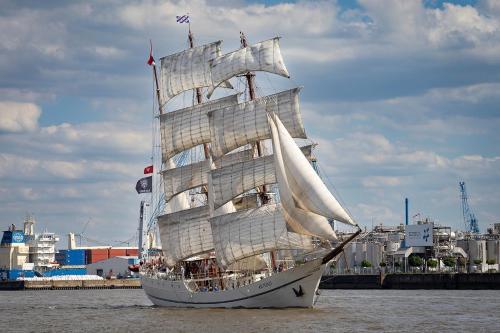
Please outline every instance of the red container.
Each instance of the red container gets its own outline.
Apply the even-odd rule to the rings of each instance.
[[[127,249],[126,250],[126,255],[129,256],[138,256],[138,249],[136,248],[129,248]]]
[[[109,258],[115,257],[118,256],[126,256],[126,249],[116,249],[110,248],[109,251]]]

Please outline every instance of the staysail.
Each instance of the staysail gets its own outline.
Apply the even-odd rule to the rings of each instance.
[[[274,115],[274,119],[280,144],[281,154],[286,172],[288,182],[293,196],[299,207],[301,207],[311,212],[351,225],[357,225],[328,189],[305,157],[288,132],[278,116]]]
[[[329,224],[326,218],[317,214],[307,211],[296,205],[288,179],[295,175],[290,175],[290,177],[286,174],[285,167],[282,155],[280,139],[275,121],[276,115],[269,116],[269,124],[272,134],[273,152],[276,169],[276,177],[278,181],[281,202],[286,221],[292,230],[300,234],[309,235],[331,240],[336,239],[335,233]]]

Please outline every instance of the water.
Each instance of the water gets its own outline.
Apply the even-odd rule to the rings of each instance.
[[[294,332],[398,332],[402,331],[421,332],[500,332],[500,291],[397,290],[323,290],[315,309],[257,310],[238,309],[234,310],[212,309],[169,309],[152,306],[142,290],[70,290],[66,291],[0,291],[0,314],[1,332],[174,332],[199,333],[218,332]]]

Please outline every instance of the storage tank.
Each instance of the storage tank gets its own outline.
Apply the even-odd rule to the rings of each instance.
[[[366,254],[366,243],[356,242],[355,244],[354,242],[355,250],[355,258],[356,266],[361,267],[361,263],[362,261],[367,259]]]
[[[373,267],[378,267],[380,263],[383,259],[383,249],[384,247],[382,243],[367,243],[366,246],[366,256],[367,260],[371,263]]]
[[[487,256],[487,260],[495,260],[496,264],[500,263],[500,241],[498,240],[488,240],[486,243],[486,247],[487,253],[486,258]]]
[[[397,251],[400,247],[400,242],[390,241],[389,240],[386,244],[386,251],[389,252],[393,252]]]

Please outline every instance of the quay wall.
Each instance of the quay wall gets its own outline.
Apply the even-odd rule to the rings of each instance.
[[[87,289],[138,289],[142,288],[140,279],[113,279],[109,280],[70,280],[36,281],[0,281],[0,290],[64,290]]]
[[[320,289],[495,289],[500,290],[500,273],[457,273],[453,274],[447,273],[438,273],[436,274],[399,274],[377,275],[343,275],[323,276],[320,285]]]

